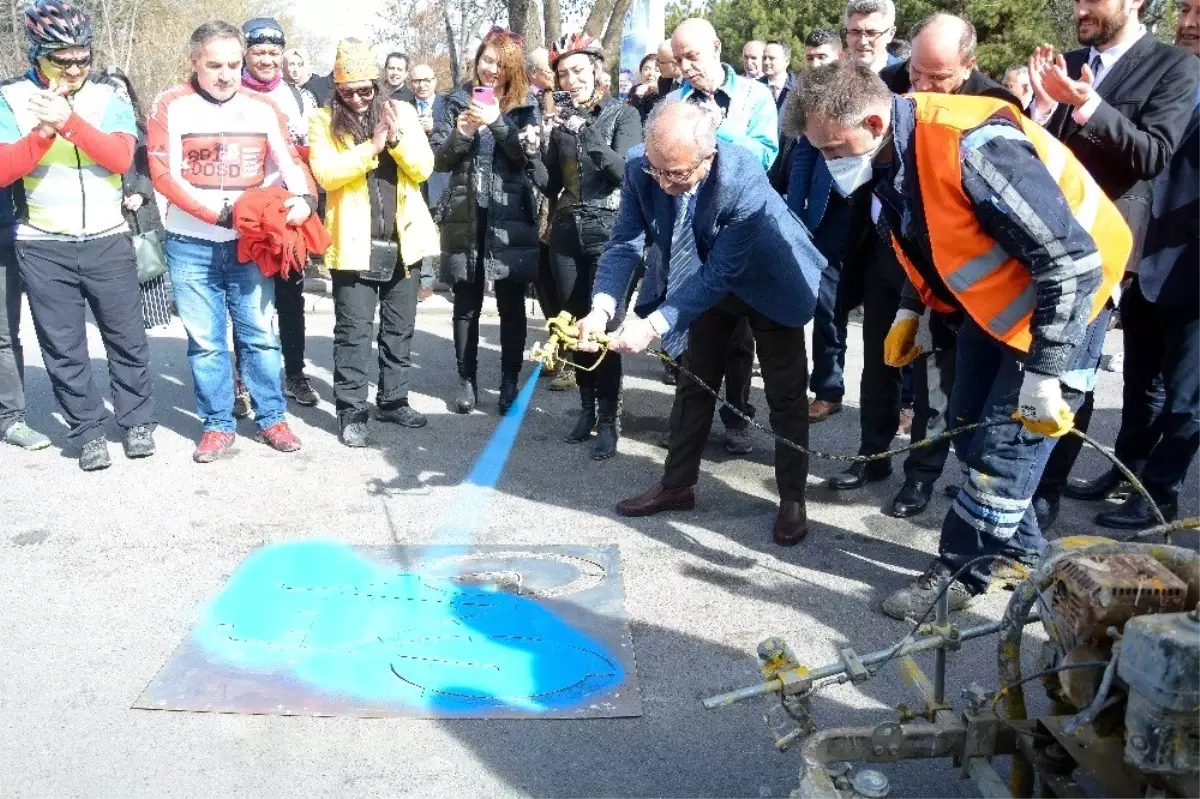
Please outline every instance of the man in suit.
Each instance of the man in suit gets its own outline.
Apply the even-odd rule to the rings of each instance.
[[[883,362],[886,339],[897,320],[905,277],[888,244],[875,236],[871,220],[879,215],[874,204],[858,213],[856,229],[866,229],[866,236],[853,239],[863,256],[854,260],[863,267],[861,280],[849,279],[841,301],[848,308],[862,300],[865,359],[861,390],[861,454],[889,450],[900,421],[904,377],[901,370]],[[995,97],[1016,105],[1017,99],[975,68],[976,32],[970,22],[956,16],[938,13],[925,18],[912,29],[912,50],[910,60],[885,67],[879,74],[892,93],[903,94],[913,91]],[[934,346],[911,364],[914,406],[912,440],[940,435],[947,427],[949,397],[954,382],[955,352],[955,331],[961,322],[961,314],[930,314],[928,325]],[[904,463],[905,481],[885,512],[902,519],[922,513],[926,509],[949,452],[949,441],[910,452]],[[886,479],[892,472],[888,460],[855,465],[830,480],[830,488],[852,491],[869,481]]]
[[[1151,405],[1145,403],[1145,392],[1158,366],[1154,308],[1141,293],[1136,275],[1141,259],[1141,246],[1149,220],[1153,181],[1165,169],[1178,146],[1192,113],[1200,72],[1195,58],[1182,50],[1160,42],[1137,19],[1144,0],[1079,0],[1076,7],[1077,35],[1083,47],[1058,56],[1049,45],[1040,46],[1031,57],[1030,73],[1035,92],[1036,119],[1046,119],[1046,128],[1075,154],[1121,211],[1135,238],[1128,269],[1129,280],[1120,302],[1125,347],[1122,428],[1115,445],[1116,455],[1136,473],[1142,469],[1159,435]],[[1058,444],[1044,475],[1035,501],[1047,529],[1057,515],[1060,494],[1088,500],[1104,499],[1124,482],[1112,468],[1093,480],[1068,486],[1068,476],[1082,444],[1072,436]],[[1086,431],[1092,410],[1091,383],[1082,386],[1089,394],[1075,421],[1078,428]]]
[[[777,109],[767,88],[757,81],[737,76],[732,67],[721,63],[721,43],[708,20],[693,18],[681,23],[672,35],[672,50],[682,78],[682,85],[668,98],[707,105],[717,112],[722,120],[717,132],[718,139],[744,147],[756,157],[763,171],[770,169],[778,153]],[[753,417],[755,410],[749,401],[754,357],[754,340],[748,323],[743,322],[738,327],[724,377],[727,401],[746,415]],[[753,451],[747,423],[722,406],[720,415],[726,430],[725,449],[732,454],[746,454]]]
[[[432,68],[426,64],[419,64],[412,69],[409,76],[413,98],[412,103],[416,109],[426,136],[431,136],[434,120],[441,118],[444,96],[436,93],[436,76]],[[435,208],[448,181],[448,175],[444,173],[433,173],[426,182],[421,184],[422,194],[431,211]],[[421,286],[417,298],[422,302],[432,296],[436,278],[434,260],[431,256],[423,259]]]
[[[413,99],[413,93],[407,84],[409,68],[409,58],[402,52],[390,52],[385,59],[382,74],[385,90],[390,92],[394,99],[411,103]]]
[[[738,326],[747,319],[758,347],[773,430],[790,440],[807,447],[805,324],[811,319],[822,258],[805,228],[770,187],[760,162],[750,151],[719,136],[719,116],[711,106],[676,102],[656,108],[646,128],[646,146],[629,151],[618,218],[597,270],[591,312],[579,325],[581,339],[607,328],[648,243],[661,254],[648,268],[631,317],[614,333],[614,347],[622,351],[639,352],[661,336],[663,348],[712,388],[718,385]],[[618,503],[617,512],[625,516],[646,516],[667,510],[692,508],[702,455],[711,427],[715,400],[706,390],[681,373],[671,414],[669,447],[663,478],[644,494]],[[781,500],[773,529],[773,541],[784,546],[800,543],[808,533],[804,498],[808,464],[806,455],[777,444],[774,467]]]
[[[762,66],[765,44],[762,40],[752,40],[745,44],[742,51],[743,69],[742,76],[754,80],[760,79],[764,73]]]
[[[1132,309],[1133,328],[1126,327],[1125,336],[1133,336],[1138,357],[1125,363],[1126,394],[1136,396],[1136,404],[1123,404],[1121,439],[1128,440],[1127,425],[1150,439],[1139,443],[1147,456],[1140,478],[1168,521],[1177,517],[1177,495],[1200,446],[1200,285],[1198,230],[1200,226],[1200,95],[1195,95],[1186,132],[1167,169],[1156,178],[1153,188],[1151,211],[1135,288],[1131,286],[1122,307]],[[1156,524],[1149,507],[1140,493],[1132,493],[1120,507],[1099,513],[1095,520],[1100,526],[1119,529],[1142,529]],[[1182,0],[1179,10],[1175,43],[1194,57],[1200,56],[1200,0]],[[1148,426],[1141,420],[1153,419]]]
[[[778,111],[783,108],[789,91],[794,85],[794,77],[790,71],[791,50],[789,46],[779,41],[768,41],[764,49],[762,64],[763,76],[759,79],[770,90]]]

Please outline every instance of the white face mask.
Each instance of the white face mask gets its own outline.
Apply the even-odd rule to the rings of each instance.
[[[859,155],[830,159],[826,158],[826,163],[837,190],[843,197],[848,197],[857,189],[869,182],[872,175],[874,157],[882,146],[883,139],[869,152]]]

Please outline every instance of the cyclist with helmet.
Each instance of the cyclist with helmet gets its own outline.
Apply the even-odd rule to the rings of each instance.
[[[89,472],[111,466],[104,429],[109,414],[93,379],[87,345],[85,305],[91,307],[106,350],[116,421],[124,431],[124,451],[128,458],[143,458],[155,454],[152,380],[148,367],[149,349],[143,323],[135,255],[122,210],[122,176],[133,162],[137,129],[132,108],[108,80],[88,80],[92,59],[92,28],[88,15],[68,0],[39,0],[25,12],[31,70],[0,85],[0,186],[15,185],[18,214],[15,248],[46,370],[69,427],[68,441],[80,449],[79,466]]]
[[[619,205],[627,151],[642,141],[641,122],[637,109],[621,102],[602,88],[599,78],[606,72],[601,42],[586,33],[566,34],[550,49],[549,58],[560,93],[555,97],[557,110],[543,158],[545,170],[535,170],[535,178],[555,206],[550,233],[551,268],[563,309],[579,318],[590,310],[593,281],[599,259],[609,239]],[[617,353],[607,353],[596,367],[597,353],[575,353],[582,413],[565,441],[578,444],[589,440],[593,427],[598,431],[591,458],[602,461],[615,456],[619,431],[621,363]]]

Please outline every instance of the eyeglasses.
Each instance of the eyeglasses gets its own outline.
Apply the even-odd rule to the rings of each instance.
[[[696,161],[691,167],[678,170],[660,170],[650,166],[643,167],[643,171],[657,181],[675,184],[684,183],[691,179],[696,172],[711,156],[705,156]]]
[[[486,38],[493,36],[499,36],[507,38],[519,47],[524,47],[525,42],[522,36],[510,30],[494,25],[489,30]]]
[[[859,39],[873,41],[890,32],[894,28],[889,28],[884,30],[856,29],[847,29],[846,33],[847,39]]]
[[[411,81],[415,84],[421,84],[434,83],[436,80],[436,78],[412,78]]]
[[[375,86],[365,86],[353,89],[338,87],[337,91],[341,98],[348,101],[356,97],[363,100],[370,100],[374,98],[376,91]]]
[[[65,70],[75,67],[81,70],[89,68],[94,60],[91,54],[80,58],[72,59],[62,58],[53,54],[47,54],[46,57],[48,62],[60,69]]]

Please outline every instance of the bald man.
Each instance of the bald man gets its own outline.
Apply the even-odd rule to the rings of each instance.
[[[758,160],[749,150],[719,137],[719,111],[707,104],[668,102],[657,107],[646,126],[646,144],[629,150],[617,221],[597,268],[591,313],[580,323],[581,336],[604,331],[642,258],[647,241],[658,256],[650,261],[632,314],[614,334],[614,346],[622,351],[639,352],[661,336],[663,348],[711,387],[719,384],[739,324],[748,323],[759,349],[772,429],[794,442],[807,445],[806,359],[804,326],[812,317],[815,287],[824,263],[804,227],[772,189]],[[681,374],[671,415],[668,452],[662,480],[645,493],[617,504],[618,514],[637,517],[692,508],[702,455],[711,429],[715,400],[704,388]],[[777,444],[774,463],[780,501],[772,535],[777,545],[796,545],[808,535],[805,507],[807,456]]]
[[[763,76],[762,61],[766,43],[760,40],[755,40],[746,43],[742,49],[743,76],[751,79],[758,80]]]
[[[889,66],[880,71],[880,76],[894,93],[903,94],[912,91],[992,97],[1023,107],[1017,97],[976,68],[977,35],[974,26],[970,22],[951,14],[935,13],[918,22],[912,30],[912,53],[907,61]]]

